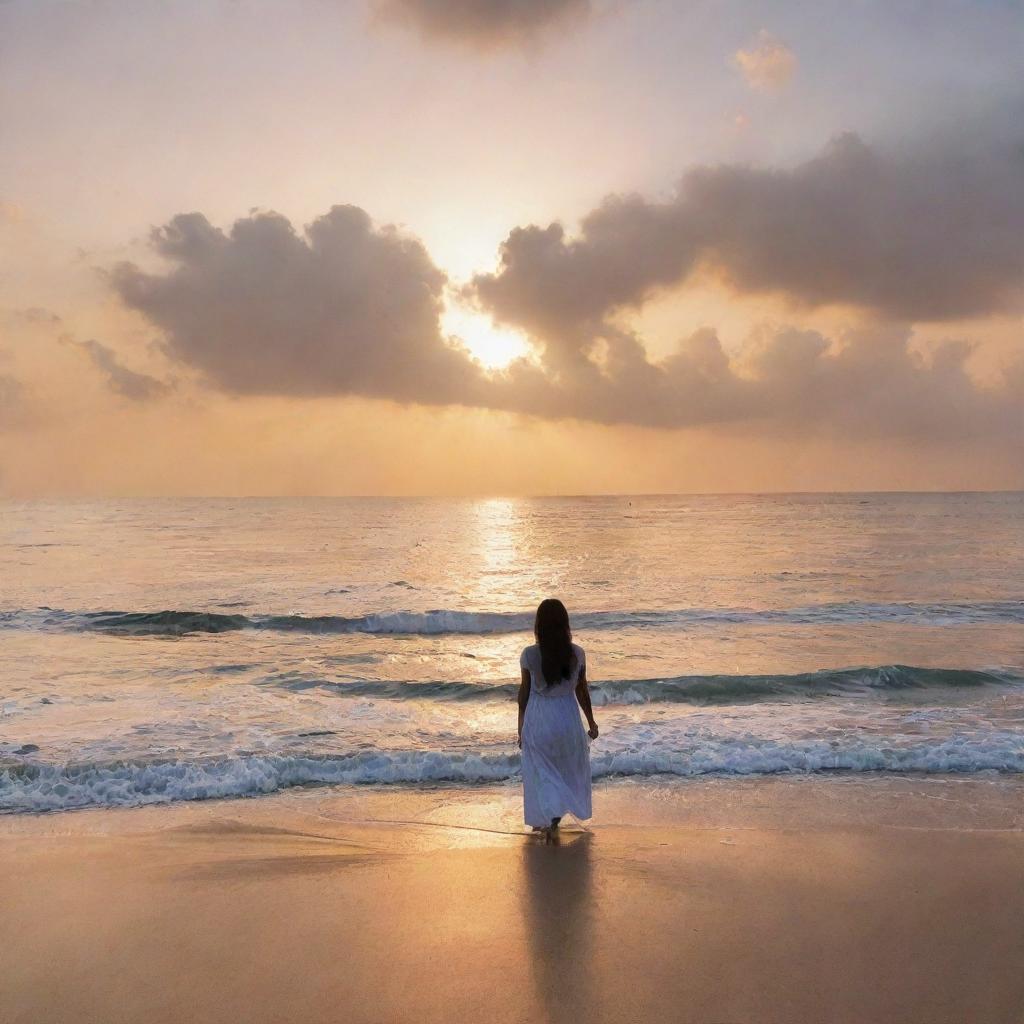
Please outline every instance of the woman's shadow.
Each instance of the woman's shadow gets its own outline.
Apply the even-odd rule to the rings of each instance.
[[[552,842],[529,841],[522,848],[522,898],[523,918],[531,960],[532,973],[538,1000],[549,1021],[574,1018],[586,1013],[592,1017],[599,1001],[593,987],[592,962],[594,918],[592,888],[591,833],[558,833]]]

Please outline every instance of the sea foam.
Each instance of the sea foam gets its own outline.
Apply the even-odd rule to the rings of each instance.
[[[127,806],[267,794],[297,786],[316,784],[477,784],[511,782],[519,778],[519,753],[513,749],[493,748],[474,751],[406,750],[361,751],[335,755],[249,755],[189,761],[127,761],[60,765],[29,759],[0,768],[0,812],[56,811],[93,806]],[[591,749],[593,777],[666,775],[680,777],[832,772],[966,773],[1024,771],[1024,739],[1019,732],[994,729],[976,734],[915,739],[853,735],[784,739],[749,733],[729,735],[681,735],[675,731],[659,739],[650,734],[606,742]]]

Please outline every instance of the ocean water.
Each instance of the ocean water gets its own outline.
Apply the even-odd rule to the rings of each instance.
[[[712,776],[831,772],[1024,773],[1024,495],[1003,493],[607,497],[531,499],[180,499],[0,503],[0,812],[25,812],[262,794],[300,785],[516,783],[520,766],[515,740],[518,659],[540,598],[559,595],[571,610],[575,639],[585,647],[601,736],[590,747],[595,778]]]

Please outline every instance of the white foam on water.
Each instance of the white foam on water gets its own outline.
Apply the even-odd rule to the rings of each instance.
[[[152,761],[58,765],[25,758],[21,763],[0,769],[0,810],[8,812],[54,811],[91,806],[126,806],[266,794],[300,785],[415,784],[449,782],[471,785],[517,779],[519,772],[519,751],[507,748],[470,751],[414,750],[362,751],[339,755],[262,754],[191,761]],[[659,729],[660,723],[619,730],[612,742],[592,747],[593,777],[670,775],[680,777],[845,771],[850,772],[939,773],[1024,772],[1024,737],[1016,730],[984,730],[973,736],[912,737],[843,735],[785,739],[754,732],[715,733],[704,727]]]

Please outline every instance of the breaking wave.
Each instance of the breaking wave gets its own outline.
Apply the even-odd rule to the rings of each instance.
[[[649,703],[725,704],[784,698],[854,696],[864,693],[945,688],[973,688],[990,685],[1011,685],[1024,683],[1024,677],[1008,671],[888,665],[884,666],[825,670],[796,674],[732,675],[700,675],[596,682],[589,685],[594,705],[642,704]],[[389,700],[429,700],[454,701],[514,700],[519,684],[486,684],[452,681],[402,681],[366,680],[339,682],[299,672],[284,672],[263,677],[261,684],[296,691],[325,687],[341,696]]]
[[[360,616],[320,615],[248,615],[191,610],[74,612],[48,608],[0,611],[0,627],[102,632],[130,636],[177,636],[198,633],[218,633],[250,629],[318,634],[351,633],[406,635],[480,634],[530,632],[534,615],[528,612],[478,612],[440,609],[427,611],[384,611]],[[938,603],[834,602],[778,609],[719,608],[640,611],[587,611],[574,614],[574,626],[581,630],[640,628],[690,628],[734,624],[851,624],[881,622],[936,626],[987,623],[1024,623],[1024,600]]]
[[[520,755],[505,749],[454,752],[430,750],[363,751],[337,755],[250,755],[191,761],[130,761],[60,765],[30,761],[0,768],[0,811],[9,813],[53,811],[95,806],[125,806],[260,795],[302,785],[455,783],[469,785],[511,781],[519,777]],[[895,745],[890,739],[848,736],[841,741],[820,737],[786,740],[754,735],[692,737],[693,743],[653,743],[592,751],[593,777],[670,775],[680,777],[831,772],[963,773],[989,771],[1015,773],[1024,772],[1024,744],[1018,731],[991,730],[972,737],[954,736]]]

